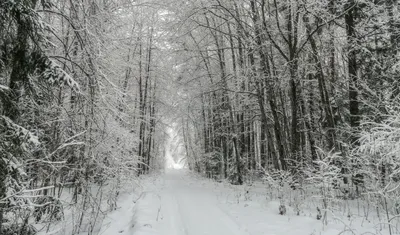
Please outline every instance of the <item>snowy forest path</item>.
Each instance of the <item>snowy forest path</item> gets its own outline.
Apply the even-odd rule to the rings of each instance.
[[[337,214],[333,216],[328,226],[324,225],[321,221],[316,219],[315,209],[308,209],[316,206],[314,197],[294,200],[302,200],[300,216],[287,200],[287,213],[284,217],[277,212],[281,201],[272,199],[270,189],[261,183],[254,182],[250,185],[231,185],[225,182],[220,183],[204,178],[184,169],[169,169],[163,174],[153,174],[142,178],[142,189],[135,194],[123,196],[118,204],[120,209],[113,212],[103,224],[103,230],[99,235],[204,235],[270,235],[293,234],[300,235],[321,234],[325,235],[350,234],[389,234],[386,230],[376,233],[370,232],[376,230],[376,222],[368,223],[360,216],[356,220],[346,221],[347,214]],[[343,233],[351,224],[355,228]],[[358,211],[355,204],[351,211]],[[292,193],[293,198],[298,197]]]
[[[160,212],[162,221],[159,231],[161,235],[239,235],[250,235],[245,229],[236,222],[218,206],[218,198],[213,190],[202,186],[200,181],[196,181],[195,178],[188,176],[184,170],[168,170],[165,175],[163,188],[160,192],[161,203]]]

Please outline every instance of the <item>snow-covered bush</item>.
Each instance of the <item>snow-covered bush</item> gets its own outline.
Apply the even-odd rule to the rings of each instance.
[[[283,215],[287,212],[286,204],[287,202],[290,206],[294,206],[297,214],[301,213],[300,212],[300,205],[301,203],[300,198],[297,198],[297,192],[293,193],[295,194],[294,200],[292,202],[292,191],[297,188],[295,185],[297,181],[296,177],[289,171],[278,170],[280,171],[275,171],[271,172],[265,171],[264,176],[264,180],[270,189],[270,197],[271,199],[275,197],[279,199],[280,203],[279,210],[279,214]],[[273,196],[273,190],[276,190],[277,195]]]
[[[336,188],[338,183],[342,180],[341,175],[341,170],[336,163],[342,160],[342,156],[338,153],[334,153],[319,151],[319,160],[314,161],[312,165],[304,168],[304,172],[306,176],[306,181],[308,184],[309,190],[317,192],[313,196],[320,201],[321,209],[317,209],[318,214],[317,217],[321,217],[321,210],[323,213],[322,219],[323,223],[327,224],[327,212],[333,209],[333,202],[338,200],[337,196],[337,192]]]
[[[359,162],[361,171],[370,177],[364,179],[364,183],[367,191],[366,193],[368,197],[376,206],[379,214],[379,210],[383,211],[383,216],[388,224],[390,232],[394,231],[393,225],[399,214],[398,207],[400,192],[400,117],[399,112],[393,110],[382,122],[363,122],[363,130],[360,134],[360,144],[354,151],[353,155]]]
[[[0,203],[3,217],[7,222],[3,224],[1,234],[12,234],[16,232],[29,234],[33,234],[33,231],[30,227],[29,222],[29,218],[33,209],[36,207],[31,198],[24,197],[25,192],[29,185],[29,180],[25,163],[31,159],[32,155],[40,150],[41,145],[37,137],[33,133],[4,116],[0,116],[0,162],[1,167],[0,169],[1,175],[0,175],[2,195],[6,196],[0,199]]]

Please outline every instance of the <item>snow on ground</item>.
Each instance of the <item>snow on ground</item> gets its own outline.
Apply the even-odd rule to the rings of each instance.
[[[249,186],[235,186],[224,183],[219,183],[196,176],[183,169],[169,169],[164,175],[148,180],[144,185],[145,191],[137,198],[127,195],[120,200],[120,209],[109,215],[103,224],[102,235],[127,234],[144,235],[264,235],[327,235],[350,234],[390,234],[375,223],[369,223],[362,216],[350,219],[345,216],[337,216],[329,215],[328,225],[324,226],[321,221],[316,219],[316,211],[307,211],[304,207],[299,217],[289,205],[287,215],[282,216],[278,214],[279,201],[269,199],[266,187],[261,184]]]
[[[136,234],[137,230],[145,231],[145,234],[152,234],[152,225],[155,219],[157,223],[156,213],[158,213],[158,208],[160,204],[159,198],[155,192],[157,191],[159,186],[163,184],[163,178],[155,174],[141,179],[140,188],[138,184],[134,191],[128,192],[125,191],[119,198],[117,202],[117,210],[107,214],[103,221],[99,235],[127,235]]]
[[[133,217],[136,199],[137,199],[136,195],[132,193],[133,194],[125,194],[121,196],[117,205],[118,209],[110,213],[106,217],[103,221],[101,229],[99,234],[105,235],[122,234],[130,234],[128,233],[131,229],[131,226],[134,218]]]

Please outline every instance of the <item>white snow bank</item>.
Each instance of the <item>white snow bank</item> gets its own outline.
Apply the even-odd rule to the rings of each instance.
[[[161,211],[161,205],[160,196],[155,193],[151,192],[143,192],[136,205],[134,209],[133,218],[131,224],[131,233],[129,234],[142,235],[157,234],[157,225],[161,218],[160,209]]]
[[[134,212],[136,195],[132,194],[124,194],[120,196],[117,205],[118,205],[118,209],[108,214],[104,220],[99,234],[102,235],[131,234],[130,231],[132,227],[132,216]]]
[[[102,228],[99,235],[129,235],[133,234],[143,235],[156,234],[154,229],[159,211],[160,200],[156,193],[151,193],[157,191],[162,183],[162,177],[155,175],[149,175],[144,177],[142,176],[140,180],[140,185],[137,185],[135,192],[125,193],[120,196],[117,203],[118,209],[108,214],[107,215],[103,222]]]

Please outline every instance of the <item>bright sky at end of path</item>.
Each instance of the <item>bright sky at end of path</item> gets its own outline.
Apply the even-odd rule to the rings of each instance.
[[[167,131],[168,137],[168,141],[166,141],[166,145],[165,147],[166,151],[165,155],[166,161],[166,168],[171,169],[180,169],[184,168],[186,164],[185,163],[184,157],[181,152],[182,152],[181,147],[181,141],[177,138],[179,135],[178,130],[177,132],[176,124],[173,124],[172,127],[168,127]],[[177,156],[174,160],[173,156]]]

